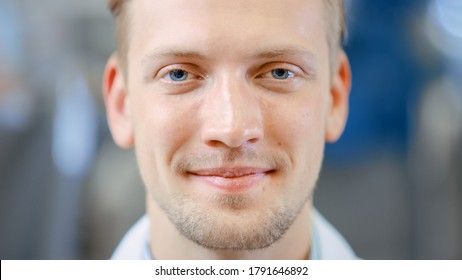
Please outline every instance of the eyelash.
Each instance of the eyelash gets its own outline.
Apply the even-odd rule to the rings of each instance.
[[[273,79],[279,81],[284,81],[289,79],[294,78],[297,76],[295,72],[285,68],[279,67],[270,70],[261,75],[258,76],[258,77],[266,79]],[[275,71],[282,71],[280,70],[284,71],[284,74],[285,78],[279,78],[275,77]]]
[[[167,80],[172,83],[179,83],[186,82],[189,80],[189,76],[193,75],[198,80],[203,80],[203,77],[192,72],[184,69],[182,68],[176,68],[171,70],[170,70],[162,76],[162,78]],[[257,78],[265,78],[272,79],[280,81],[288,80],[289,79],[294,78],[298,75],[293,71],[285,68],[275,68],[268,71],[263,74],[257,76]],[[186,76],[184,80],[179,80],[175,81],[171,75],[175,75],[174,71],[183,71]],[[288,76],[284,78],[276,78],[275,76],[275,72],[273,71],[279,71],[281,70],[286,72],[284,76]]]
[[[173,67],[168,67],[166,68],[164,73],[162,73],[161,78],[165,80],[170,83],[180,84],[181,83],[186,83],[190,80],[189,78],[191,75],[195,77],[196,80],[201,80],[205,79],[202,76],[195,73],[186,69],[184,69],[188,67],[183,67],[171,66]],[[184,80],[178,81],[173,80],[172,75],[175,71],[182,71],[186,74],[186,78]]]

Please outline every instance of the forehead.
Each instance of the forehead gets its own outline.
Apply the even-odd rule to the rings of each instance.
[[[280,48],[315,48],[315,47],[327,49],[327,41],[325,21],[325,6],[321,0],[232,0],[172,0],[166,1],[139,0],[130,2],[129,15],[131,19],[129,47],[131,54],[145,53],[155,49],[164,48],[181,49],[188,48],[223,57],[227,55],[235,56],[237,52],[250,53],[254,49]],[[309,49],[310,52],[317,52],[313,49]]]

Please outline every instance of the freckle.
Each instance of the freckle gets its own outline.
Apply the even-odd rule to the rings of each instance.
[[[280,142],[277,143],[279,144],[277,145],[282,146],[282,143]]]

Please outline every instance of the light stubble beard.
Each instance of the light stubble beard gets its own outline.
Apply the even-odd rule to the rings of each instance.
[[[153,192],[153,199],[167,215],[170,221],[180,233],[190,240],[206,248],[213,249],[242,250],[254,250],[267,248],[280,239],[293,223],[311,196],[313,188],[309,186],[302,188],[307,191],[302,194],[290,194],[291,188],[300,189],[299,186],[268,186],[281,188],[290,193],[281,192],[281,196],[263,208],[252,209],[255,200],[244,194],[219,194],[208,197],[209,204],[200,203],[198,198],[193,195],[175,191],[169,195],[160,195]],[[290,159],[280,154],[273,152],[263,157],[252,151],[244,151],[240,150],[232,150],[226,154],[191,155],[171,161],[176,174],[183,177],[187,171],[192,169],[212,166],[231,165],[238,162],[253,163],[269,163],[278,172],[286,172],[290,167]]]

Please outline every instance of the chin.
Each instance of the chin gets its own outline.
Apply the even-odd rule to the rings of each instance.
[[[214,198],[214,202],[206,205],[190,198],[175,196],[175,203],[166,203],[166,201],[158,201],[161,207],[167,215],[170,221],[183,236],[201,246],[210,249],[247,250],[254,250],[267,248],[280,239],[292,224],[301,210],[306,200],[300,200],[298,204],[290,204],[282,202],[270,205],[255,205],[254,201],[247,196],[237,195],[223,195]]]

